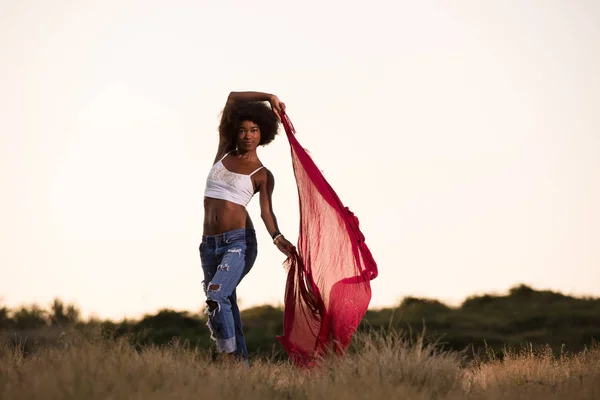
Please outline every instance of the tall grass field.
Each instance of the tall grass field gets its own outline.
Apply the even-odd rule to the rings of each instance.
[[[396,332],[357,333],[350,352],[346,356],[323,359],[318,367],[309,370],[299,369],[280,358],[252,358],[250,367],[221,361],[211,350],[194,348],[176,341],[160,346],[136,346],[125,338],[112,339],[73,330],[62,334],[43,346],[31,346],[5,337],[0,345],[0,399],[245,399],[482,399],[600,399],[600,346],[595,344],[575,354],[557,354],[549,349],[525,348],[505,351],[500,357],[492,351],[486,356],[473,358],[464,353],[443,350],[437,344],[427,344],[419,337],[413,339]]]

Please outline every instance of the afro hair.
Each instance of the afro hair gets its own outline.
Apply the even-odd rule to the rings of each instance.
[[[265,102],[259,101],[237,101],[230,106],[223,110],[223,115],[219,127],[219,133],[222,138],[226,138],[230,144],[236,143],[238,133],[240,126],[243,121],[251,121],[258,125],[261,135],[259,145],[263,146],[268,144],[273,141],[278,131],[279,125],[279,121],[273,110]]]

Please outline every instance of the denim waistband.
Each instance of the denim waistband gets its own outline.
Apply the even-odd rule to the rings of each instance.
[[[231,243],[237,241],[247,241],[249,238],[252,242],[256,240],[256,235],[254,229],[241,228],[241,229],[234,230],[214,235],[202,235],[202,242],[209,245],[215,245],[226,244]]]

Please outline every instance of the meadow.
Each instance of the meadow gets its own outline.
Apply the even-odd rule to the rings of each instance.
[[[291,364],[275,338],[282,330],[282,309],[270,306],[255,307],[242,311],[252,367],[224,362],[215,354],[208,335],[202,310],[195,314],[185,311],[161,310],[138,320],[106,321],[95,319],[83,320],[77,307],[55,300],[48,308],[32,305],[11,309],[0,306],[0,399],[186,399],[190,398],[271,399],[367,399],[383,396],[408,399],[600,399],[600,299],[576,298],[548,291],[537,291],[521,285],[502,295],[485,295],[468,298],[458,307],[450,307],[431,299],[406,298],[394,308],[368,311],[345,357],[327,357],[311,370],[298,369]]]
[[[492,352],[487,359],[467,361],[464,353],[440,350],[436,344],[426,344],[422,336],[411,338],[398,332],[360,333],[355,336],[354,350],[345,356],[323,359],[318,367],[308,370],[295,368],[287,361],[254,357],[250,367],[220,361],[210,350],[187,346],[175,340],[166,345],[137,348],[126,338],[108,339],[101,336],[74,331],[61,333],[54,343],[25,351],[25,346],[7,342],[0,345],[0,399],[195,399],[212,398],[245,399],[363,399],[380,398],[435,399],[600,399],[600,346],[594,345],[575,354],[564,353],[556,356],[550,348],[535,350],[531,347],[507,352],[498,360]]]

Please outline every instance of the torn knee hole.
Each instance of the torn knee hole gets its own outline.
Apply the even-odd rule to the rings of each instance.
[[[206,302],[208,306],[209,311],[215,311],[219,306],[219,304],[215,301],[211,300],[207,300]]]

